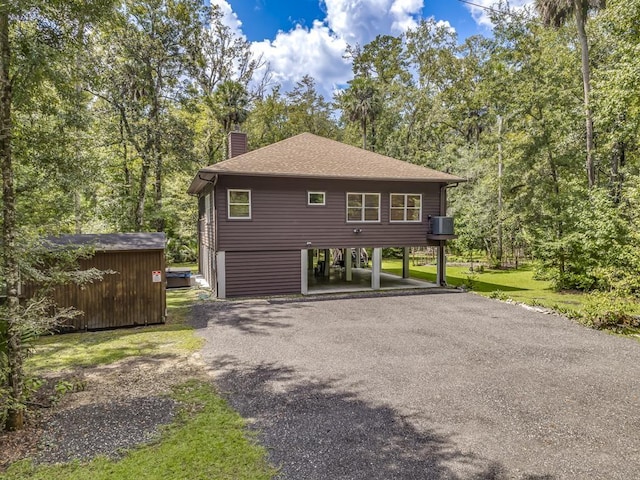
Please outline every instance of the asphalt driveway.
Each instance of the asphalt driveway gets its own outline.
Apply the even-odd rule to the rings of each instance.
[[[281,467],[281,477],[288,479],[588,479],[640,479],[640,342],[587,329],[565,319],[465,293],[433,293],[414,295],[303,301],[255,301],[205,303],[194,308],[194,323],[207,341],[202,355],[215,371],[217,385],[230,402],[258,430],[261,443],[267,447],[272,462]]]

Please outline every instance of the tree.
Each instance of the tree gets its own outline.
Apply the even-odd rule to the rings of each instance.
[[[372,80],[361,76],[350,81],[347,89],[338,95],[338,103],[343,111],[346,115],[349,121],[355,122],[359,122],[362,136],[362,148],[367,149],[367,138],[368,126],[371,130],[372,144],[375,145],[375,121],[382,110],[382,106],[378,92]]]
[[[205,114],[207,125],[204,129],[206,162],[210,165],[221,159],[218,154],[221,145],[223,152],[222,157],[227,158],[227,135],[234,125],[241,125],[247,118],[250,98],[249,85],[256,71],[263,66],[262,57],[254,57],[249,43],[246,39],[239,37],[227,26],[223,23],[223,15],[218,6],[202,8],[199,26],[192,31],[190,40],[186,46],[188,80],[189,88],[195,93],[196,107]]]
[[[0,340],[4,347],[1,353],[6,359],[7,407],[6,428],[10,430],[22,429],[24,422],[24,402],[25,378],[23,363],[28,350],[22,340],[25,332],[34,321],[37,329],[41,327],[46,328],[47,317],[47,307],[33,310],[31,302],[21,306],[18,295],[21,267],[27,265],[31,252],[25,247],[26,239],[21,237],[19,246],[17,240],[23,221],[18,217],[17,202],[17,192],[15,184],[16,158],[23,158],[29,153],[14,151],[15,118],[18,112],[16,107],[34,100],[34,94],[39,86],[48,81],[50,89],[61,88],[56,82],[73,49],[69,48],[78,37],[78,31],[89,27],[89,20],[97,18],[110,8],[110,2],[103,0],[96,0],[88,2],[65,2],[61,1],[33,2],[0,2],[0,161],[3,185],[2,194],[2,266],[7,298],[5,305],[0,311]],[[18,23],[23,28],[14,28]]]
[[[596,175],[594,159],[594,140],[593,123],[590,99],[591,86],[590,75],[589,44],[586,29],[588,14],[591,9],[605,8],[605,0],[536,0],[536,6],[545,24],[558,27],[564,24],[572,15],[575,19],[580,47],[584,100],[584,109],[586,129],[586,160],[585,164],[589,188],[593,187],[596,182]]]
[[[595,37],[592,55],[599,60],[593,74],[593,89],[594,121],[599,125],[598,138],[598,147],[609,154],[609,187],[611,198],[617,203],[622,203],[624,199],[625,183],[637,173],[637,146],[640,132],[640,86],[637,80],[637,73],[640,66],[640,58],[637,53],[637,46],[640,41],[640,33],[635,26],[640,15],[640,1],[636,0],[624,1],[612,0],[607,3],[607,7],[596,19],[592,33]]]
[[[305,75],[302,79],[298,81],[292,91],[286,93],[288,122],[287,129],[291,135],[307,132],[327,137],[335,137],[335,125],[331,118],[330,106],[321,95],[317,92],[315,80],[310,75]]]
[[[0,148],[3,189],[3,229],[2,233],[3,265],[6,288],[6,316],[2,321],[6,326],[7,350],[7,363],[9,394],[8,396],[12,403],[7,413],[6,428],[10,430],[22,429],[24,424],[23,412],[18,405],[23,394],[24,384],[23,360],[21,340],[19,306],[19,273],[18,254],[16,246],[16,215],[15,192],[13,180],[14,171],[11,148],[12,138],[12,80],[11,76],[12,60],[10,37],[10,4],[3,1],[0,6]]]
[[[186,52],[200,27],[201,4],[196,0],[152,0],[142,1],[125,0],[119,14],[113,17],[106,28],[96,32],[97,67],[94,94],[110,105],[122,129],[123,140],[132,146],[140,164],[134,203],[132,228],[137,232],[146,228],[146,207],[149,183],[153,177],[153,223],[157,231],[164,231],[165,220],[161,214],[163,207],[163,183],[165,164],[174,147],[166,133],[170,125],[175,125],[177,120],[173,115],[173,107],[185,94],[185,86],[181,77],[188,64]],[[133,180],[129,164],[125,163],[128,179]]]
[[[251,150],[275,143],[291,136],[289,129],[288,107],[286,102],[280,93],[280,89],[278,85],[265,97],[257,98],[254,102],[253,108],[245,125],[248,135],[248,140]]]

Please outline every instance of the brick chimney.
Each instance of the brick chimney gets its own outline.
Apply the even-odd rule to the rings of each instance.
[[[229,159],[245,153],[248,151],[247,134],[243,132],[235,131],[229,133],[228,141],[228,145]]]

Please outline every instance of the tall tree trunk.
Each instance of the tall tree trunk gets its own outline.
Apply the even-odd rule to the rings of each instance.
[[[363,133],[363,146],[362,148],[366,150],[366,143],[367,145],[366,138],[366,132],[367,126],[366,115],[362,120],[361,124]]]
[[[157,232],[163,232],[165,227],[165,223],[162,210],[163,202],[162,179],[163,161],[161,153],[158,150],[158,146],[154,147],[155,165],[155,182],[154,186],[155,200],[155,227]]]
[[[609,182],[610,196],[615,204],[619,204],[621,198],[623,179],[620,168],[624,166],[625,160],[625,152],[626,148],[623,140],[617,140],[614,145],[611,153],[610,170],[610,178]]]
[[[155,174],[154,192],[155,212],[156,216],[154,220],[156,231],[160,232],[164,232],[164,220],[162,212],[163,196],[162,186],[163,166],[163,161],[160,140],[160,134],[159,115],[160,109],[157,89],[153,94],[152,125],[153,130],[152,135],[152,143]]]
[[[18,257],[15,240],[16,232],[16,208],[11,146],[12,132],[11,108],[12,102],[12,88],[10,74],[11,50],[9,40],[9,4],[0,2],[0,149],[3,191],[3,229],[2,233],[4,270],[7,290],[6,317],[0,321],[6,321],[7,329],[7,340],[9,404],[6,426],[8,430],[22,429],[24,425],[23,411],[20,407],[24,388],[23,361],[23,351],[21,339],[18,290],[19,286],[19,276]]]
[[[579,5],[576,5],[575,12],[578,34],[578,38],[580,43],[584,96],[584,105],[586,129],[586,160],[585,164],[589,187],[592,188],[595,184],[596,180],[595,176],[594,153],[593,130],[593,122],[590,104],[590,76],[589,49],[586,31],[586,18],[582,9]]]
[[[121,110],[120,115],[119,130],[120,136],[120,140],[122,147],[123,175],[125,197],[128,199],[130,199],[132,187],[131,182],[131,173],[129,169],[128,160],[128,153],[127,140],[125,135],[124,118],[123,119],[124,114]]]
[[[135,213],[135,221],[134,228],[137,233],[143,230],[144,222],[144,213],[146,198],[146,191],[148,182],[151,163],[147,155],[143,155],[142,158],[142,166],[138,189]]]
[[[503,166],[502,143],[502,136],[503,120],[501,115],[497,116],[498,128],[498,204],[497,232],[497,240],[496,259],[499,265],[502,266],[503,248],[503,211],[502,184]]]

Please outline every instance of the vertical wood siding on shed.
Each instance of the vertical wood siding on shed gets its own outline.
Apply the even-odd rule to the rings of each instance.
[[[289,294],[300,293],[300,249],[291,251],[226,251],[226,297]]]
[[[88,284],[83,288],[73,285],[59,286],[54,291],[52,297],[59,306],[66,307],[73,306],[85,313],[70,320],[66,325],[78,330],[90,329],[100,329],[139,325],[164,323],[166,300],[164,251],[134,251],[128,252],[116,251],[114,252],[97,252],[94,257],[80,261],[80,269],[86,269],[94,267],[100,270],[112,270],[119,273],[105,275],[103,281]],[[152,282],[152,271],[162,271],[162,282]],[[34,292],[32,287],[26,286],[25,296],[32,296]]]
[[[226,251],[277,250],[320,248],[425,246],[430,244],[425,237],[431,226],[427,215],[440,215],[440,184],[419,182],[398,182],[313,179],[228,176],[221,175],[216,186],[215,198],[217,218],[217,249]],[[346,196],[347,192],[381,193],[380,223],[346,223]],[[389,193],[422,193],[422,223],[389,223]],[[227,220],[227,192],[228,188],[251,189],[252,201],[252,220]],[[326,192],[326,206],[307,206],[307,191]],[[354,233],[354,229],[361,229],[360,233]]]

